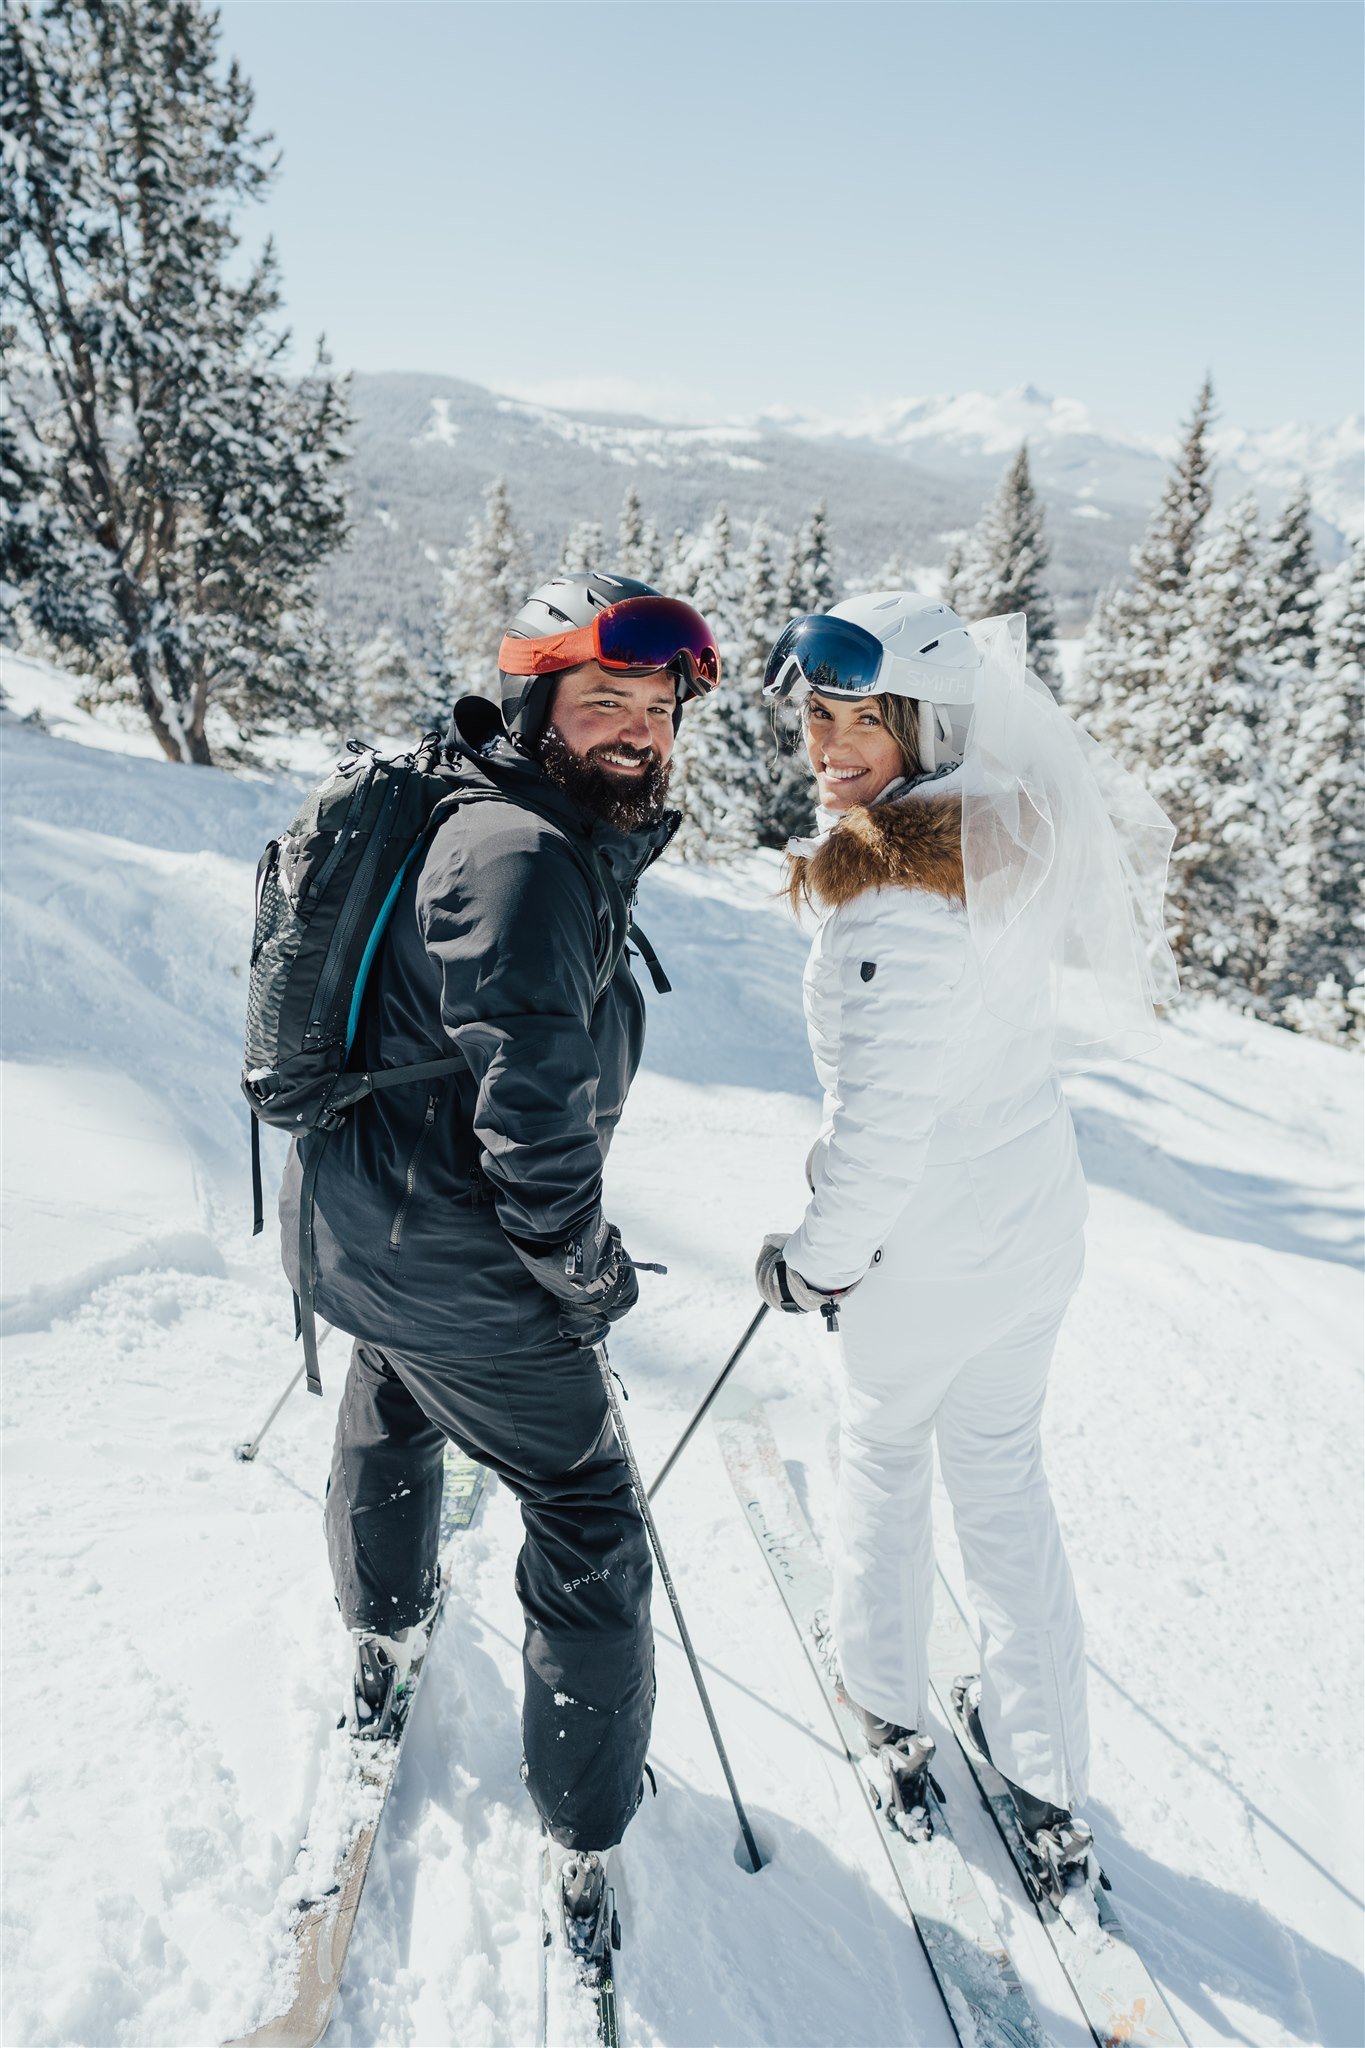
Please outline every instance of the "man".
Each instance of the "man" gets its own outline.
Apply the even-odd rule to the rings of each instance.
[[[625,956],[636,882],[677,829],[663,802],[682,705],[719,679],[714,637],[697,612],[632,580],[593,573],[544,584],[518,613],[499,650],[501,706],[470,696],[456,704],[447,744],[462,800],[441,820],[401,891],[367,995],[360,1054],[364,1066],[390,1066],[459,1054],[464,1067],[438,1081],[398,1086],[363,1100],[325,1146],[314,1193],[317,1309],[356,1338],[338,1421],[325,1520],[338,1606],[356,1641],[355,1717],[360,1729],[378,1719],[423,1642],[439,1584],[436,1551],[445,1439],[489,1466],[520,1499],[526,1536],[516,1575],[525,1617],[524,1776],[550,1837],[561,1848],[567,1936],[585,1963],[605,1937],[603,1852],[618,1843],[639,1802],[654,1693],[649,1550],[591,1346],[637,1301],[636,1275],[601,1207],[602,1162],[641,1056],[645,1006]],[[297,1259],[301,1145],[294,1146],[280,1203],[286,1267]]]

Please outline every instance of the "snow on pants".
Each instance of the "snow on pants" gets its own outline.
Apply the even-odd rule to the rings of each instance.
[[[347,1627],[389,1634],[421,1617],[434,1599],[445,1438],[492,1469],[520,1500],[525,1536],[515,1579],[525,1618],[523,1736],[526,1784],[551,1836],[569,1847],[602,1849],[619,1842],[639,1802],[654,1699],[653,1641],[650,1620],[651,1569],[646,1537],[592,1351],[573,1346],[455,1360],[398,1353],[357,1340],[340,1407],[326,1507],[328,1545],[338,1604]]]
[[[934,1436],[980,1630],[983,1724],[994,1762],[1010,1781],[1070,1809],[1084,1802],[1089,1761],[1083,1626],[1041,1458],[1040,1424],[1051,1357],[1064,1312],[1082,1273],[1083,1249],[1079,1236],[1056,1252],[1014,1270],[934,1281],[878,1267],[842,1307],[841,1328],[845,1379],[841,1429],[839,1536],[833,1618],[845,1682],[857,1703],[896,1725],[923,1728],[929,1707],[926,1656],[934,1589],[932,1477]]]

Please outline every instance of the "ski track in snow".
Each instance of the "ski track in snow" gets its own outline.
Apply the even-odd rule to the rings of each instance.
[[[48,675],[42,700],[61,738],[5,718],[5,1461],[7,1908],[3,2041],[113,2048],[222,2041],[274,2009],[301,1832],[326,1769],[350,1662],[329,1586],[320,1516],[345,1343],[323,1348],[324,1401],[291,1398],[253,1466],[234,1461],[294,1369],[288,1301],[271,1231],[250,1239],[245,1113],[236,1084],[254,861],[294,805],[290,781],[169,769],[70,709],[71,687]],[[1125,1918],[1194,2042],[1361,2042],[1359,1059],[1203,1005],[1179,1012],[1154,1059],[1079,1081],[1071,1092],[1093,1193],[1088,1275],[1062,1335],[1046,1427],[1049,1465],[1089,1628],[1095,1749],[1091,1818]],[[705,1427],[659,1500],[660,1527],[746,1801],[772,1864],[756,1879],[734,1861],[736,1825],[659,1586],[658,1800],[647,1798],[617,1862],[622,2038],[649,2045],[944,2042],[944,2017],[820,1699]],[[666,867],[648,878],[640,911],[678,992],[651,1004],[649,1051],[608,1170],[611,1208],[636,1255],[668,1262],[613,1346],[644,1471],[655,1471],[752,1311],[751,1258],[763,1231],[795,1223],[817,1107],[799,1013],[803,941],[774,897],[776,864],[767,856],[724,875]],[[536,1826],[520,1777],[515,1503],[495,1488],[468,1532],[363,1901],[328,2046],[520,2044],[534,2039],[539,1958]],[[764,1327],[746,1362],[814,1526],[831,1538],[834,1397],[828,1339],[813,1319]],[[941,1769],[960,1836],[1045,2021],[1062,2047],[1084,2040],[1075,2009],[948,1742]],[[558,1985],[557,2039],[590,2041],[591,2022]],[[962,1589],[946,1502],[938,1502],[946,1569]]]

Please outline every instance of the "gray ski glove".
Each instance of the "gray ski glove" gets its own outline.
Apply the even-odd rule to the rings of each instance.
[[[788,1233],[777,1233],[766,1236],[755,1267],[755,1278],[759,1293],[770,1308],[787,1313],[821,1312],[833,1330],[837,1320],[837,1302],[851,1292],[853,1288],[821,1289],[814,1286],[786,1263],[783,1253]]]

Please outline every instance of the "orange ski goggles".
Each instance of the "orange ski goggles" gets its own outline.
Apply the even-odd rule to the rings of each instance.
[[[720,680],[720,658],[713,633],[704,618],[687,603],[662,596],[628,597],[597,612],[589,625],[534,639],[504,635],[497,660],[504,675],[543,676],[594,661],[607,672],[638,676],[669,668],[679,673],[682,698],[709,692]]]

